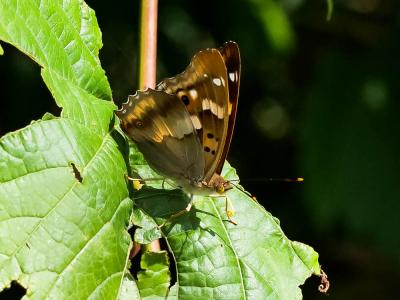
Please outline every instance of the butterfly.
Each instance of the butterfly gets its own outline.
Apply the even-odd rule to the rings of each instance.
[[[234,42],[226,42],[222,47],[205,49],[195,54],[186,70],[176,76],[164,80],[157,85],[155,89],[146,89],[128,97],[128,101],[122,105],[121,109],[115,112],[121,121],[120,125],[125,134],[134,141],[148,163],[155,171],[164,177],[171,179],[180,187],[190,194],[209,195],[216,192],[221,193],[230,188],[231,184],[220,175],[229,149],[234,127],[238,100],[240,77],[240,55],[238,45]]]

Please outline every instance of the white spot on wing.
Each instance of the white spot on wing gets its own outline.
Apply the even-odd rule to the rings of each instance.
[[[210,100],[208,98],[204,98],[202,102],[202,109],[205,110],[210,110]]]
[[[193,125],[195,129],[201,129],[202,127],[201,123],[197,115],[190,115],[191,120]]]
[[[232,82],[235,82],[236,80],[236,72],[231,72],[230,74],[229,72],[229,77]]]
[[[195,89],[191,89],[190,91],[189,89],[189,93],[192,99],[197,99],[198,95],[197,91]]]
[[[222,83],[220,78],[213,78],[213,83],[217,86],[221,86]]]
[[[202,106],[203,110],[209,110],[216,116],[220,119],[223,119],[225,114],[224,112],[224,108],[211,100],[212,99],[206,98],[204,98],[202,102]]]

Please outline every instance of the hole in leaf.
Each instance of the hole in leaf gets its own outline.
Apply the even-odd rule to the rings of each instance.
[[[168,255],[169,261],[169,269],[171,277],[170,284],[170,288],[176,284],[177,280],[176,268],[175,259],[170,250],[164,238],[163,238],[159,240],[160,242],[160,246],[162,250],[166,250]]]
[[[169,288],[170,288],[175,285],[177,281],[176,266],[175,262],[174,257],[170,251],[166,242],[165,239],[161,238],[163,239],[159,239],[161,251],[162,250],[168,251],[167,252],[169,260],[169,269],[171,278],[170,279],[170,283]],[[142,256],[142,255],[141,251],[135,256],[131,258],[130,259],[131,265],[129,269],[130,273],[137,279],[137,273],[142,270],[140,264]],[[130,234],[133,239],[134,232],[135,229],[134,229],[127,230]]]
[[[20,299],[25,295],[27,290],[21,285],[16,281],[15,280],[11,282],[11,286],[8,288],[0,292],[0,300],[11,299]]]
[[[83,179],[80,172],[77,168],[75,164],[71,162],[70,164],[72,168],[76,179],[81,183],[83,180]]]
[[[132,256],[133,252],[131,251],[130,255],[130,259],[131,265],[129,269],[130,273],[137,279],[137,272],[141,269],[140,267],[141,255],[141,251],[138,251],[140,252],[135,254],[137,255]],[[135,226],[134,226],[127,230],[130,235],[132,240],[134,240],[134,234],[137,227]],[[132,249],[133,251],[135,250],[133,249]]]

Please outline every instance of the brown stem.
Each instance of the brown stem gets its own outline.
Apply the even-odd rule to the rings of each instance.
[[[157,44],[157,22],[158,4],[158,0],[142,0],[141,3],[140,30],[140,52],[139,75],[139,88],[142,89],[155,87],[156,79],[156,66]]]
[[[139,88],[142,89],[155,87],[156,79],[156,66],[157,44],[157,22],[158,4],[158,0],[142,0],[141,3],[140,30],[139,76]],[[149,251],[155,252],[160,250],[160,244],[158,239],[145,247]]]

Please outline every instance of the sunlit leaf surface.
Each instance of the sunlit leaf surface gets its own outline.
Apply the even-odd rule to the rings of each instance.
[[[27,289],[27,295],[34,299],[61,299],[116,298],[125,272],[130,239],[126,231],[131,205],[123,175],[126,171],[125,163],[117,144],[109,130],[113,117],[114,104],[110,102],[111,94],[107,80],[98,60],[98,52],[101,45],[101,38],[94,12],[81,1],[1,1],[0,6],[0,39],[13,45],[34,59],[42,68],[42,76],[59,106],[63,107],[61,117],[47,116],[20,130],[4,136],[0,141],[0,290],[10,285],[11,280],[16,280]]]
[[[178,195],[176,190],[169,191],[145,188],[136,193],[137,204],[157,221],[174,255],[177,269],[178,283],[177,295],[179,299],[301,299],[301,291],[299,287],[312,273],[319,274],[318,254],[310,247],[301,243],[291,241],[284,235],[278,221],[254,200],[242,191],[240,185],[225,193],[235,210],[233,218],[237,225],[232,224],[227,218],[225,197],[195,197],[192,209],[176,217],[170,215],[181,212],[186,207],[185,195]],[[238,179],[234,170],[228,165],[224,168],[225,178],[232,180]],[[141,229],[147,228],[149,237],[154,227],[146,227],[147,222],[142,222]],[[181,201],[170,201],[180,197]],[[160,203],[167,203],[162,208]]]

